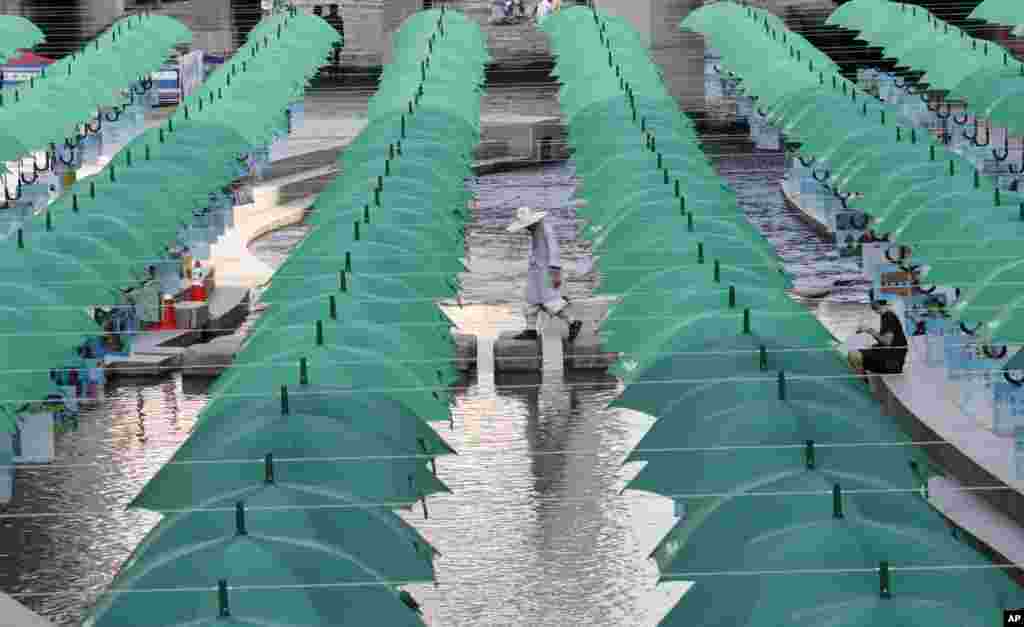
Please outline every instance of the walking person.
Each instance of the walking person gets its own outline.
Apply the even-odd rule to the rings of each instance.
[[[526,330],[519,334],[516,339],[535,340],[539,338],[536,328],[538,314],[542,310],[565,321],[569,327],[569,341],[573,342],[579,334],[583,322],[577,320],[572,320],[566,312],[567,302],[562,298],[560,290],[562,281],[559,245],[552,226],[544,220],[546,212],[534,210],[528,207],[522,207],[517,210],[516,219],[507,228],[508,232],[518,232],[525,229],[531,237],[531,241],[524,313],[526,320]],[[550,275],[550,285],[546,282]]]

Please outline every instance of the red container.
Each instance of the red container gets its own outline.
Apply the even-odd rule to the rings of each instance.
[[[160,327],[164,330],[172,330],[177,328],[176,314],[175,309],[175,303],[173,299],[169,298],[165,298]]]
[[[208,297],[206,288],[203,283],[191,285],[189,299],[193,302],[201,302],[206,301]]]

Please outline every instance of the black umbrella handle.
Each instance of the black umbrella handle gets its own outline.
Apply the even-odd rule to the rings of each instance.
[[[1009,383],[1015,386],[1019,387],[1024,386],[1024,378],[1019,380],[1012,377],[1008,370],[1003,370],[1002,373],[1005,380]]]

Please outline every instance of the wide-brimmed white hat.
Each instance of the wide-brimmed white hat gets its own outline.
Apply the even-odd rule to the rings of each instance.
[[[516,219],[507,227],[507,232],[514,232],[519,231],[543,219],[546,215],[546,211],[536,211],[528,207],[521,207],[517,209]]]

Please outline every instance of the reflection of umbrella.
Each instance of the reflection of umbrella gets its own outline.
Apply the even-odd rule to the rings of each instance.
[[[198,587],[214,587],[222,580],[241,588],[249,586],[302,589],[302,594],[264,588],[257,593],[235,593],[237,611],[242,624],[278,624],[282,617],[289,624],[367,625],[378,621],[388,625],[423,626],[419,616],[406,607],[379,573],[354,559],[344,551],[311,541],[262,535],[254,528],[252,533],[230,533],[209,541],[184,544],[152,561],[142,561],[123,570],[113,584],[115,589],[140,590],[183,587],[190,592],[157,594],[135,593],[116,595],[105,602],[88,625],[98,627],[118,625],[195,625],[195,621],[217,617],[217,596],[209,591],[205,597],[191,591]],[[311,583],[334,584],[338,587],[317,593]]]

